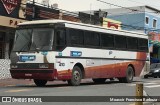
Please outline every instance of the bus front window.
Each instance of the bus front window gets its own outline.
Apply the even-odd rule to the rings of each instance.
[[[32,51],[36,51],[39,50],[37,51],[41,50],[39,51],[46,50],[52,50],[53,42],[54,33],[53,29],[45,28],[42,29],[38,28],[40,29],[33,29],[32,38],[32,42],[30,50]]]
[[[32,34],[32,30],[30,29],[21,29],[17,30],[15,34],[16,34],[15,37],[16,35],[13,49],[13,51],[28,51],[30,48]]]
[[[54,30],[50,28],[34,28],[32,29],[20,29],[16,31],[15,43],[14,44],[13,51],[21,52],[22,50],[22,52],[29,51],[47,51],[52,50],[54,35]]]

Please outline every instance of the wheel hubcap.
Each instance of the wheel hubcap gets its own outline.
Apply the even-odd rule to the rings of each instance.
[[[80,73],[78,71],[74,71],[74,72],[73,76],[74,74],[74,79],[75,81],[79,81],[80,77]]]

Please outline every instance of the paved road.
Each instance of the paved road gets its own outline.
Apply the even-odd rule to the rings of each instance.
[[[22,85],[16,86],[11,86],[1,87],[0,90],[0,96],[134,96],[135,94],[135,87],[136,83],[143,83],[144,85],[144,89],[147,94],[151,96],[160,96],[160,79],[158,78],[154,79],[156,78],[142,79],[136,78],[135,77],[134,82],[128,84],[124,83],[119,83],[117,80],[113,81],[108,80],[105,84],[94,84],[91,79],[83,80],[83,83],[79,86],[75,87],[71,86],[68,86],[66,82],[56,82],[56,85],[53,81],[53,83],[50,82],[46,87],[37,87],[33,84]],[[132,102],[75,102],[77,103],[73,102],[56,102],[52,103],[38,103],[40,105],[48,104],[57,105],[100,105],[129,105],[134,103]],[[5,103],[0,103],[0,105],[2,105]],[[30,103],[36,105],[37,103]],[[26,103],[21,103],[21,105],[25,104]],[[159,105],[157,102],[156,105]]]

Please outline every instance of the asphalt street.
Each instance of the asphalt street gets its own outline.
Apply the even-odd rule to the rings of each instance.
[[[83,80],[81,85],[79,86],[68,86],[67,82],[55,81],[57,82],[49,82],[46,87],[38,87],[33,84],[34,83],[18,85],[12,86],[14,85],[10,86],[1,87],[0,90],[0,96],[38,96],[36,97],[43,96],[135,96],[136,92],[136,88],[135,88],[137,83],[143,83],[144,85],[144,91],[150,96],[160,96],[160,79],[158,78],[153,78],[145,79],[135,78],[133,83],[119,83],[118,80],[114,80],[114,81],[107,80],[105,84],[94,84],[91,79]],[[37,105],[35,104],[42,105],[46,104],[49,105],[118,105],[134,105],[134,102],[47,102],[43,103],[28,103],[26,104],[33,105]],[[19,105],[24,105],[27,103],[7,103],[10,104],[14,105],[21,104]],[[0,105],[6,105],[6,103],[0,103]],[[155,103],[156,105],[160,105],[160,103]],[[150,103],[149,105],[154,105]]]

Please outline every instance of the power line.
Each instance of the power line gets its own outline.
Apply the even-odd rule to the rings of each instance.
[[[44,7],[47,7],[53,9],[59,10],[64,12],[74,14],[74,17],[76,15],[77,17],[78,14],[74,12],[69,11],[58,8],[53,7],[51,8],[51,6],[47,5],[48,6],[44,6],[42,3],[34,2],[34,3]],[[29,0],[28,1],[28,2],[33,3],[33,1]]]
[[[125,28],[132,28],[132,29],[136,29],[136,30],[145,30],[145,29],[150,29],[150,30],[160,30],[160,29],[148,28],[146,27],[133,26],[133,25],[121,24],[121,27],[125,27]],[[59,8],[51,8],[51,9],[61,10],[61,11],[65,11],[65,14],[69,13],[76,14],[74,15],[75,16],[75,15],[78,16],[79,14],[74,12],[70,12],[71,11],[63,10],[63,9],[59,9]],[[35,4],[44,5],[40,3],[35,2]],[[134,9],[127,8],[127,9],[129,9],[129,10],[134,10],[132,12],[135,11]],[[50,8],[50,6],[47,6],[48,8]],[[110,21],[105,21],[105,22],[110,22]],[[111,23],[118,24],[113,22]],[[132,24],[136,24],[137,22],[136,23],[132,23]],[[101,0],[97,0],[97,1],[101,1]],[[124,8],[126,9],[126,7],[123,7]],[[119,6],[119,7],[122,7],[122,6]],[[30,0],[27,1],[30,1],[32,3]],[[117,5],[115,5],[116,7]],[[111,4],[111,3],[108,3]],[[138,11],[136,10],[136,11]],[[114,4],[113,4],[114,5]],[[130,12],[131,13],[131,12]],[[143,20],[144,21],[144,20]]]
[[[137,9],[133,9],[126,7],[121,6],[110,3],[100,0],[97,0],[97,1],[107,4],[111,5],[122,8],[127,9],[133,11],[139,11]]]
[[[151,12],[145,11],[141,11],[137,9],[133,9],[128,7],[124,7],[119,5],[117,5],[104,1],[100,0],[96,0],[98,1],[106,4],[112,5],[117,7],[122,8],[129,10],[131,10],[133,12],[139,12],[137,11],[142,12],[151,13],[155,13],[155,14],[160,13],[160,10],[156,12]],[[159,15],[160,14],[158,14],[158,15]]]
[[[132,2],[139,4],[140,3],[141,4],[146,5],[146,3],[138,2],[140,1],[130,0],[126,0]],[[155,5],[151,5],[154,6],[158,7],[160,6]],[[152,6],[149,4],[147,3],[148,6]]]
[[[142,11],[135,9],[130,8],[117,5],[110,3],[100,0],[97,0],[97,1],[107,4],[115,6],[126,9],[130,10],[132,11],[128,13],[137,12],[139,11],[140,12],[153,13],[157,13],[155,14],[159,13],[160,13],[160,11],[156,12],[154,12]],[[143,27],[145,31],[145,29],[147,29],[154,30],[154,31],[158,30],[159,32],[160,29],[151,28],[145,27]],[[126,26],[130,26],[132,25],[128,25]],[[142,28],[142,27],[138,27],[141,28]],[[135,27],[134,25],[133,27]],[[158,15],[159,15],[160,14],[158,14]],[[118,17],[118,16],[117,15],[117,17]],[[137,27],[137,26],[136,25],[136,27]]]

